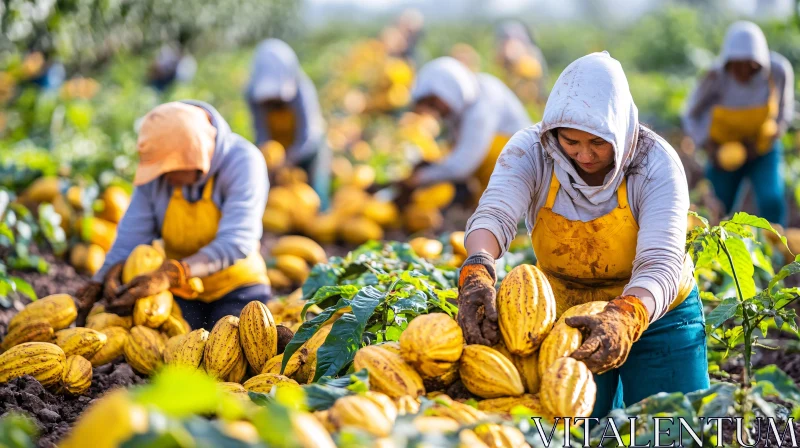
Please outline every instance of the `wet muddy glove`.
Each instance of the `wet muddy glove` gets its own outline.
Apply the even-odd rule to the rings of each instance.
[[[122,272],[124,263],[119,263],[112,266],[105,275],[103,282],[103,298],[107,303],[111,303],[117,296],[116,292],[122,285]]]
[[[85,326],[86,320],[91,309],[96,302],[101,298],[103,290],[103,285],[98,282],[91,282],[82,288],[76,293],[75,300],[78,310],[78,314],[76,318],[76,326]]]
[[[137,299],[154,295],[173,288],[177,289],[186,287],[189,279],[189,268],[187,264],[182,261],[174,260],[166,260],[160,268],[153,272],[136,277],[127,284],[120,287],[116,290],[117,297],[110,301],[107,309],[118,314],[123,313],[129,314]]]
[[[457,320],[463,332],[466,344],[477,344],[492,346],[500,342],[500,335],[496,303],[496,292],[495,288],[496,278],[493,256],[485,252],[480,252],[467,258],[461,268],[459,283],[458,311]]]
[[[580,330],[585,338],[582,345],[569,356],[573,358],[584,362],[593,373],[600,374],[621,366],[626,360],[633,344],[638,340],[649,325],[649,316],[646,308],[640,299],[634,296],[620,296],[609,302],[602,312],[595,315],[581,316],[574,316],[566,319],[566,324]]]

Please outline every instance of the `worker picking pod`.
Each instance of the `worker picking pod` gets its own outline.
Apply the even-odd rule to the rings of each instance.
[[[706,149],[709,161],[706,174],[724,207],[726,213],[732,213],[741,195],[743,180],[749,179],[755,195],[759,214],[771,222],[786,225],[785,181],[783,171],[783,149],[780,139],[786,132],[794,114],[794,73],[791,63],[782,55],[770,51],[762,30],[755,23],[740,21],[731,25],[727,32],[720,57],[698,83],[688,102],[683,120],[684,128],[696,145]]]
[[[467,258],[460,271],[458,319],[468,344],[496,345],[500,340],[495,289],[495,260],[505,253],[516,235],[518,219],[524,215],[539,268],[546,277],[555,296],[557,317],[575,305],[596,301],[609,302],[598,314],[567,317],[565,323],[582,331],[584,341],[570,356],[584,362],[592,370],[598,391],[592,417],[604,416],[611,410],[660,392],[689,392],[709,387],[703,309],[692,273],[691,259],[685,255],[686,216],[689,206],[688,186],[679,157],[666,141],[638,122],[638,112],[621,65],[606,52],[590,54],[573,62],[562,72],[549,98],[541,122],[516,133],[503,150],[478,207],[466,226]]]
[[[232,132],[228,124],[212,106],[196,101],[164,103],[150,111],[142,121],[137,143],[139,162],[133,182],[135,186],[130,205],[118,227],[117,237],[101,268],[77,296],[81,314],[85,316],[94,303],[103,298],[108,312],[129,316],[137,299],[170,290],[192,328],[208,328],[225,315],[238,315],[242,307],[252,300],[265,302],[271,297],[265,262],[260,254],[261,220],[269,187],[265,165],[259,150],[242,137]],[[126,284],[122,284],[123,263],[137,246],[151,243],[162,238],[167,260],[154,272],[136,277]],[[202,280],[202,289],[196,286],[195,278]]]

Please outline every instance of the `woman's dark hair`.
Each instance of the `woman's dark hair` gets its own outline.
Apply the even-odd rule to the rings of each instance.
[[[636,174],[640,174],[639,168],[643,166],[645,160],[650,151],[656,145],[656,133],[644,124],[639,122],[638,127],[638,132],[635,155],[633,160],[624,173],[627,175]],[[540,136],[543,145],[546,139],[552,139],[557,142],[558,136],[558,128],[555,128]]]

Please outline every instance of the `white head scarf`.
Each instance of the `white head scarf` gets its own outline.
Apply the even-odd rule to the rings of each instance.
[[[474,72],[457,60],[451,57],[440,57],[424,65],[418,74],[411,92],[412,100],[416,102],[423,98],[434,95],[444,101],[455,115],[460,115],[477,100],[480,91],[478,79]]]
[[[541,139],[544,149],[554,160],[554,170],[562,188],[571,198],[577,207],[589,208],[606,203],[614,196],[624,177],[624,171],[632,162],[638,139],[638,110],[632,98],[626,77],[619,62],[611,57],[607,52],[589,54],[571,63],[560,75],[547,101],[541,126]],[[553,134],[547,132],[561,127],[573,128],[591,133],[611,143],[614,148],[614,167],[601,186],[589,186],[582,179]]]
[[[757,62],[764,69],[769,70],[770,66],[770,55],[767,41],[760,27],[754,23],[747,21],[739,21],[732,24],[727,30],[719,60],[720,66],[724,66],[727,62],[734,60],[751,60]]]
[[[256,48],[251,72],[251,76],[247,91],[250,98],[256,101],[279,100],[286,102],[293,100],[297,94],[300,71],[299,61],[295,53],[288,44],[278,39],[271,38],[263,41]]]

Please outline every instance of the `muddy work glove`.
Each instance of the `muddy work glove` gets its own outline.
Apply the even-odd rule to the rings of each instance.
[[[627,358],[633,344],[638,340],[649,325],[649,313],[640,299],[634,296],[620,296],[609,302],[602,312],[595,315],[581,316],[574,316],[566,319],[566,324],[581,331],[584,338],[583,344],[569,356],[573,358],[584,362],[593,373],[600,374],[623,365]]]
[[[110,301],[107,311],[122,315],[129,315],[137,299],[154,295],[170,289],[176,289],[186,287],[190,275],[188,265],[182,261],[174,260],[166,260],[160,268],[153,272],[136,277],[127,284],[120,287],[115,291],[117,297]]]
[[[467,344],[477,344],[492,346],[500,342],[500,333],[498,325],[498,317],[496,305],[496,292],[495,288],[496,278],[493,256],[485,252],[480,252],[467,258],[461,268],[459,280],[458,312],[457,319],[462,330]]]
[[[76,294],[75,299],[76,305],[78,309],[78,314],[76,320],[76,326],[84,326],[89,313],[94,304],[101,298],[103,290],[103,285],[98,282],[90,282],[79,290]]]

